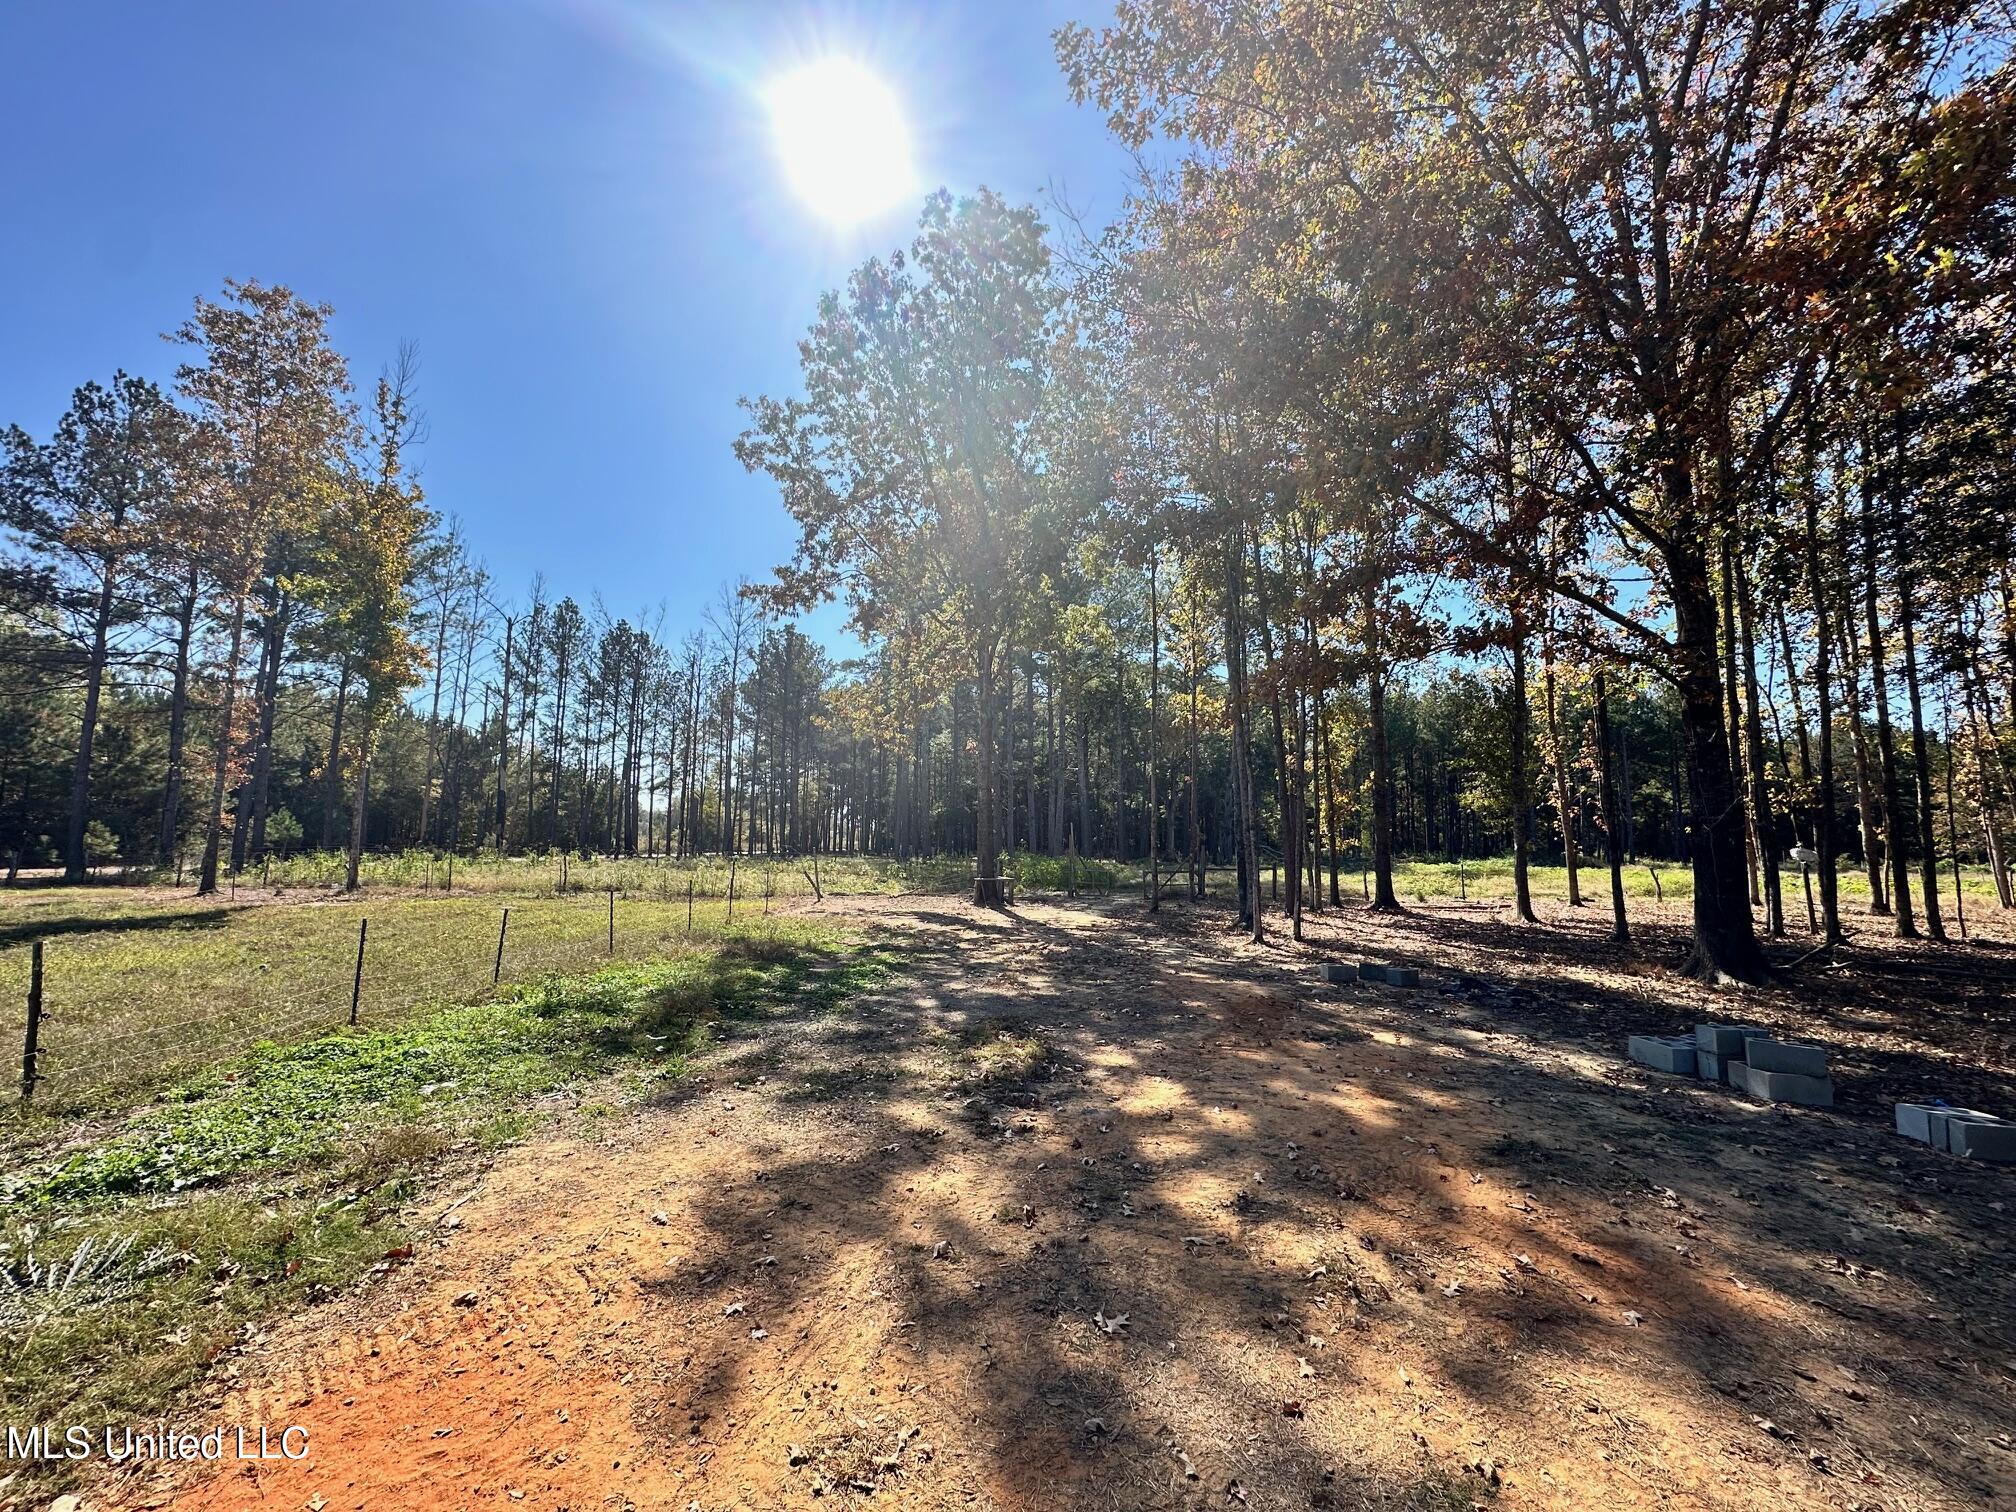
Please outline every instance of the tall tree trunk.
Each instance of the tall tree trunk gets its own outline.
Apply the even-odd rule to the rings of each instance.
[[[1027,849],[1033,856],[1039,848],[1038,830],[1037,773],[1037,732],[1035,706],[1036,654],[1033,648],[1027,653],[1024,682],[1024,716],[1023,725],[1028,744],[1028,758],[1023,770],[1026,779],[1024,813]]]
[[[1717,656],[1717,608],[1705,554],[1673,547],[1667,557],[1676,630],[1678,686],[1694,833],[1692,845],[1694,947],[1687,966],[1688,973],[1704,980],[1761,983],[1768,973],[1749,906],[1743,819],[1723,708]],[[1668,469],[1664,480],[1670,500],[1686,514],[1692,507],[1692,479],[1684,465]]]
[[[1935,807],[1929,746],[1924,720],[1915,639],[1915,613],[1910,569],[1900,561],[1897,582],[1899,628],[1913,745],[1917,829],[1920,852],[1925,928],[1931,939],[1944,943],[1947,939],[1940,902],[1937,855],[1935,845]]]
[[[1186,814],[1188,829],[1189,886],[1192,899],[1201,901],[1205,894],[1204,856],[1200,817],[1199,773],[1200,730],[1199,725],[1199,691],[1200,671],[1196,640],[1199,629],[1198,609],[1194,602],[1194,588],[1186,638],[1186,668],[1189,684],[1187,746]]]
[[[1753,612],[1746,570],[1740,554],[1734,557],[1734,590],[1739,618],[1738,628],[1744,680],[1746,715],[1744,726],[1746,758],[1754,851],[1762,866],[1767,935],[1781,938],[1785,932],[1781,878],[1772,830],[1772,810],[1769,800],[1759,680],[1757,676]]]
[[[1258,826],[1251,758],[1250,713],[1247,690],[1242,526],[1227,533],[1226,660],[1232,721],[1232,769],[1239,876],[1240,918],[1256,944],[1264,940],[1265,924],[1261,904],[1258,864]]]
[[[346,871],[345,892],[358,891],[361,859],[365,839],[371,762],[368,754],[361,757],[353,803],[346,856]],[[370,718],[367,712],[367,740]]]
[[[184,750],[193,628],[199,588],[199,573],[192,566],[177,618],[177,639],[171,692],[166,772],[160,828],[157,847],[157,861],[164,867],[173,864],[179,838],[180,806],[184,777]]]
[[[351,663],[346,655],[339,667],[338,689],[333,711],[331,733],[323,782],[323,819],[321,849],[334,849],[336,838],[336,819],[341,788],[342,741]]]
[[[1857,814],[1863,866],[1868,880],[1870,895],[1869,913],[1886,917],[1890,910],[1880,834],[1880,819],[1877,809],[1877,793],[1863,707],[1861,646],[1851,599],[1844,594],[1840,624],[1845,704],[1849,714],[1856,778]]]
[[[441,697],[445,673],[444,655],[447,633],[451,617],[448,596],[444,593],[441,610],[436,627],[436,637],[433,650],[433,676],[420,797],[419,826],[419,844],[424,849],[430,846],[433,787],[439,737]]]
[[[198,897],[213,894],[218,890],[218,876],[222,834],[223,801],[233,754],[233,722],[236,712],[236,693],[243,647],[246,595],[242,592],[235,594],[218,717],[213,777],[206,824],[206,839],[199,870]]]
[[[1613,940],[1624,942],[1630,938],[1623,878],[1623,860],[1621,840],[1621,816],[1612,775],[1614,753],[1608,709],[1606,674],[1599,666],[1594,677],[1595,714],[1599,768],[1599,800],[1602,810],[1613,907]]]
[[[507,819],[508,815],[507,770],[510,741],[510,687],[512,674],[513,616],[506,616],[506,634],[500,670],[499,727],[495,811],[498,853],[501,857],[508,849]]]
[[[1047,768],[1048,800],[1046,834],[1047,849],[1052,857],[1062,856],[1064,821],[1063,746],[1064,729],[1057,705],[1057,681],[1062,662],[1061,651],[1053,651],[1045,681],[1045,700],[1047,735]]]
[[[106,562],[94,608],[92,642],[87,669],[81,725],[73,766],[65,851],[65,881],[74,883],[84,881],[87,872],[86,839],[90,793],[91,765],[115,594],[115,562]]]
[[[1864,605],[1869,643],[1869,670],[1880,757],[1885,845],[1889,864],[1889,879],[1896,934],[1903,938],[1918,938],[1911,895],[1908,859],[1900,831],[1901,796],[1888,694],[1878,596],[1879,547],[1869,488],[1864,487],[1863,514],[1865,556]]]
[[[1291,761],[1291,744],[1283,710],[1281,666],[1276,654],[1259,533],[1255,530],[1251,542],[1256,600],[1256,618],[1268,674],[1267,685],[1279,796],[1282,866],[1287,885],[1286,912],[1290,915],[1293,939],[1302,939],[1301,902],[1301,816],[1296,777]]]
[[[983,637],[976,661],[977,681],[976,798],[975,808],[976,874],[974,892],[975,906],[1000,908],[1004,904],[996,826],[995,749],[997,712],[994,697],[995,659],[997,651],[990,637]]]
[[[1823,940],[1829,947],[1842,943],[1844,937],[1840,919],[1837,862],[1836,807],[1830,655],[1830,630],[1819,543],[1817,492],[1809,475],[1804,492],[1805,552],[1809,593],[1813,601],[1815,620],[1815,681],[1817,701],[1817,804],[1814,822],[1814,846],[1819,858]]]
[[[1512,809],[1512,842],[1516,916],[1527,923],[1538,923],[1529,886],[1532,802],[1527,755],[1529,740],[1529,710],[1526,688],[1526,626],[1523,616],[1515,610],[1510,622],[1511,686],[1510,748],[1508,754],[1509,790]]]
[[[259,703],[259,729],[252,780],[252,817],[247,854],[256,859],[264,856],[266,823],[270,806],[274,735],[279,691],[284,665],[286,639],[294,610],[291,595],[282,590],[267,633],[268,649],[263,653],[266,667]]]
[[[1561,832],[1569,907],[1583,907],[1579,881],[1579,849],[1576,832],[1576,808],[1571,795],[1567,755],[1560,725],[1557,684],[1553,666],[1551,632],[1543,646],[1543,691],[1552,757],[1557,815]]]
[[[1401,912],[1393,884],[1393,843],[1396,818],[1389,735],[1386,722],[1386,675],[1378,630],[1377,587],[1368,583],[1362,591],[1363,632],[1369,650],[1367,677],[1369,735],[1368,747],[1372,768],[1372,808],[1371,847],[1373,871],[1372,909],[1384,912]]]
[[[1148,856],[1150,867],[1149,912],[1159,911],[1160,893],[1160,849],[1156,828],[1159,801],[1157,785],[1157,768],[1159,760],[1159,663],[1160,629],[1158,588],[1159,546],[1151,554],[1149,569],[1150,646],[1150,696],[1147,751]]]

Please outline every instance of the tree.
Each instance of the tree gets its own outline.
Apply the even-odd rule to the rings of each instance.
[[[769,596],[779,606],[803,606],[842,592],[858,629],[871,636],[913,612],[951,638],[976,681],[976,903],[1002,902],[997,821],[998,680],[1004,646],[1039,575],[1045,478],[1038,444],[1059,298],[1036,212],[986,191],[956,201],[942,191],[928,199],[910,252],[867,261],[851,276],[844,294],[827,294],[800,349],[804,397],[748,402],[752,423],[735,444],[744,466],[772,476],[801,532],[796,561],[780,568]]]
[[[86,851],[94,744],[112,639],[117,630],[142,618],[147,607],[138,564],[162,530],[162,517],[172,501],[185,429],[181,415],[154,384],[120,371],[107,387],[90,382],[76,390],[50,441],[38,444],[16,425],[0,436],[7,461],[0,469],[0,520],[32,554],[23,575],[34,581],[33,601],[46,612],[45,622],[83,646],[83,709],[73,763],[63,854],[65,881],[83,881],[90,863]]]
[[[338,493],[330,534],[335,572],[323,586],[345,647],[345,664],[358,687],[358,702],[350,723],[355,786],[346,862],[346,890],[356,890],[365,831],[372,762],[384,725],[407,691],[419,683],[427,652],[414,635],[412,588],[421,563],[419,547],[432,525],[408,461],[408,452],[421,437],[422,425],[413,408],[413,382],[418,369],[410,348],[376,384],[366,455],[350,468]]]
[[[178,368],[177,383],[197,422],[198,466],[192,480],[201,496],[202,558],[221,595],[227,625],[199,895],[217,891],[224,795],[242,734],[236,726],[247,607],[276,529],[326,495],[332,483],[332,462],[352,429],[347,366],[327,341],[328,306],[307,304],[284,286],[227,280],[221,301],[197,300],[193,317],[168,338],[196,349],[201,359]]]
[[[1574,539],[1589,535],[1649,574],[1666,623],[1630,611],[1584,573],[1584,554],[1539,559],[1501,538],[1475,495],[1449,495],[1390,477],[1460,548],[1483,555],[1619,630],[1629,655],[1677,689],[1690,779],[1695,975],[1755,982],[1766,972],[1745,892],[1745,806],[1721,695],[1716,564],[1756,452],[1737,453],[1732,415],[1757,391],[1758,366],[1745,357],[1783,323],[1774,232],[1801,208],[1802,162],[1883,59],[1887,23],[1939,57],[1948,15],[1899,3],[1871,24],[1862,7],[1794,0],[1731,8],[1709,0],[1633,9],[1609,3],[1558,13],[1503,0],[1344,0],[1325,6],[1123,2],[1112,28],[1061,32],[1059,49],[1078,95],[1102,103],[1123,138],[1138,145],[1159,128],[1199,144],[1185,174],[1188,199],[1238,196],[1252,234],[1276,237],[1269,261],[1326,291],[1367,290],[1297,366],[1350,378],[1325,419],[1398,409],[1395,438],[1408,434],[1420,414],[1385,397],[1481,374],[1521,389],[1535,425],[1562,448],[1574,471],[1552,496]],[[1363,450],[1373,473],[1389,471],[1376,444]],[[1384,351],[1369,338],[1398,330],[1404,338]]]

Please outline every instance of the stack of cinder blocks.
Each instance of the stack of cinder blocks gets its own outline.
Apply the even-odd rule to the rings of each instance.
[[[1662,1071],[1725,1083],[1760,1099],[1826,1107],[1833,1106],[1833,1088],[1824,1049],[1781,1041],[1759,1027],[1722,1024],[1702,1024],[1689,1036],[1631,1036],[1629,1043],[1630,1058]]]
[[[1390,985],[1405,987],[1415,987],[1419,985],[1419,975],[1417,969],[1364,962],[1358,966],[1358,978],[1363,981],[1380,982]]]
[[[1354,968],[1347,963],[1327,962],[1319,967],[1321,979],[1328,984],[1344,984],[1356,980],[1406,987],[1419,987],[1419,971],[1414,968],[1390,966],[1367,962],[1361,963]]]
[[[1825,1107],[1833,1106],[1833,1087],[1826,1054],[1823,1048],[1777,1040],[1763,1035],[1742,1040],[1744,1059],[1727,1061],[1725,1071],[1728,1083],[1758,1099]]]
[[[1962,1157],[1997,1162],[2016,1162],[2016,1123],[1974,1110],[1954,1107],[1938,1101],[1927,1104],[1897,1102],[1895,1112],[1897,1131],[1933,1147]]]

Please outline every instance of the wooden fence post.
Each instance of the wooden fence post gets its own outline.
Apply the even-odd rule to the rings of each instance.
[[[690,937],[692,932],[693,921],[695,881],[693,876],[689,874],[687,891],[686,933]]]
[[[615,920],[614,905],[615,890],[612,886],[608,891],[608,954],[613,958],[614,950],[614,924]]]
[[[510,910],[508,906],[503,909],[493,970],[493,987],[498,984],[501,977],[501,967]]]
[[[360,926],[353,984],[353,993],[349,1017],[349,1025],[354,1026],[358,1023],[362,978],[364,963],[368,918],[360,918]]]
[[[24,1102],[31,1099],[35,1085],[40,1079],[38,1065],[40,1027],[43,1014],[43,941],[37,939],[31,944],[31,966],[21,1074],[21,1095]]]

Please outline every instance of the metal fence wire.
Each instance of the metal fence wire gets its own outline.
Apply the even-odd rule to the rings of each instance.
[[[671,895],[575,894],[507,900],[495,897],[398,899],[397,906],[315,902],[189,912],[193,917],[135,915],[128,928],[60,929],[0,952],[0,1043],[10,1048],[17,1093],[53,1110],[116,1104],[154,1086],[233,1060],[262,1043],[295,1044],[355,1022],[366,1029],[394,1024],[424,1008],[480,1001],[501,987],[667,955],[724,927],[725,901],[686,898],[683,887]],[[738,888],[734,926],[762,927],[765,917],[761,893],[745,899]],[[38,945],[42,961],[40,1006],[30,1043],[30,991]]]

